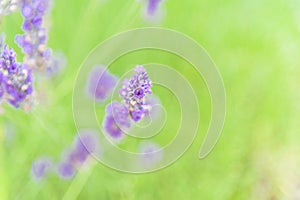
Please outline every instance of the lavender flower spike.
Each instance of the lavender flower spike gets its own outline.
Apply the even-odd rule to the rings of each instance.
[[[29,101],[30,97],[33,92],[33,79],[31,71],[28,68],[26,64],[16,62],[16,54],[12,49],[5,45],[3,49],[0,49],[0,89],[1,97],[3,97],[13,106],[17,108]]]
[[[149,78],[147,73],[143,66],[142,66],[137,65],[135,69],[134,74],[130,80],[125,80],[122,85],[122,87],[119,91],[120,96],[123,98],[124,103],[128,109],[131,117],[134,121],[138,121],[142,118],[145,113],[145,111],[143,107],[145,105],[146,95],[148,94],[152,94],[151,88],[152,86],[152,82]]]
[[[87,162],[88,158],[91,154],[95,155],[99,155],[102,153],[102,149],[100,147],[99,143],[99,139],[96,131],[86,130],[78,132],[78,136],[76,136],[74,141],[72,147],[64,152],[63,152],[61,161],[60,162],[58,166],[57,171],[58,175],[63,179],[71,179],[75,174],[77,169]]]
[[[25,33],[22,35],[18,35],[14,38],[16,42],[22,50],[25,55],[24,62],[29,68],[35,71],[42,72],[46,74],[47,76],[52,75],[65,64],[64,60],[52,53],[52,49],[47,47],[47,29],[43,26],[44,18],[47,13],[50,9],[52,1],[48,0],[22,0],[20,5],[21,9],[21,13],[24,19],[22,27]]]

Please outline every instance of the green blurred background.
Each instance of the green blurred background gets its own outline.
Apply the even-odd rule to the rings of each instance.
[[[34,159],[40,156],[49,155],[59,161],[61,150],[71,143],[76,133],[72,112],[72,91],[78,69],[88,54],[97,44],[115,34],[129,29],[152,26],[142,18],[143,4],[133,0],[128,1],[108,0],[104,3],[90,0],[80,1],[63,0],[56,1],[48,20],[49,30],[49,46],[56,50],[60,50],[66,55],[68,64],[61,74],[50,80],[37,78],[35,87],[38,92],[38,103],[30,114],[4,105],[5,112],[0,116],[0,199],[161,199],[273,199],[300,199],[300,148],[299,144],[300,134],[299,118],[300,82],[300,58],[300,0],[294,0],[222,0],[183,1],[169,0],[164,2],[165,16],[159,26],[177,30],[192,37],[206,49],[218,67],[223,79],[227,95],[227,116],[223,132],[218,143],[210,155],[203,160],[198,160],[198,152],[209,124],[210,114],[210,99],[204,83],[187,64],[174,56],[163,53],[146,50],[118,61],[114,65],[154,62],[167,64],[174,67],[188,78],[197,91],[201,113],[201,121],[199,133],[191,147],[175,164],[157,172],[140,175],[125,174],[97,164],[84,171],[78,173],[74,179],[67,181],[62,180],[52,174],[41,182],[37,183],[30,178],[30,168]],[[1,19],[0,31],[6,33],[7,43],[17,51],[20,62],[23,55],[14,43],[14,35],[22,32],[20,27],[22,22],[21,13],[15,13]],[[168,103],[172,100],[168,93],[158,92],[161,100],[168,108],[173,109]],[[116,67],[112,67],[112,72],[116,74],[120,73]],[[162,144],[168,139],[161,137]],[[170,115],[171,122],[176,124]],[[170,128],[170,136],[174,132]]]

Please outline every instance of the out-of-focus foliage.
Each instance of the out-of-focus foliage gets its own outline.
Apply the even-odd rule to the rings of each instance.
[[[142,17],[143,4],[134,0],[126,1],[108,0],[104,1],[94,0],[79,1],[67,0],[56,0],[49,18],[49,45],[54,49],[59,49],[66,55],[68,64],[61,74],[50,80],[39,80],[35,87],[39,91],[38,100],[39,104],[28,114],[7,105],[3,106],[4,113],[0,117],[0,199],[48,199],[74,198],[83,199],[246,199],[299,199],[300,167],[299,125],[300,97],[300,1],[296,0],[277,1],[265,0],[237,0],[217,1],[205,0],[201,1],[189,0],[181,1],[169,0],[164,2],[163,7],[165,14],[159,26],[177,30],[191,36],[206,49],[218,67],[223,78],[227,95],[227,118],[221,138],[212,153],[203,160],[198,160],[197,154],[210,120],[210,100],[204,81],[199,81],[199,75],[185,62],[174,55],[159,51],[147,50],[131,53],[115,61],[110,68],[113,73],[119,75],[121,66],[132,68],[137,64],[155,62],[169,65],[182,73],[197,90],[197,96],[200,100],[201,122],[198,136],[186,154],[170,167],[154,173],[139,175],[128,174],[115,171],[96,162],[76,174],[75,178],[67,181],[51,175],[46,180],[36,183],[30,176],[31,164],[37,157],[51,155],[55,160],[59,160],[61,152],[67,145],[71,144],[76,132],[72,112],[72,89],[80,65],[91,50],[100,42],[122,31],[152,25]],[[17,12],[1,18],[0,31],[6,33],[8,44],[16,50],[19,60],[23,56],[14,41],[14,36],[21,33],[22,16]],[[154,88],[154,92],[169,111],[178,105],[172,95]],[[157,139],[165,145],[176,134],[171,126],[168,134]],[[101,120],[105,106],[99,106],[97,112]],[[177,114],[168,116],[168,120],[176,124]]]

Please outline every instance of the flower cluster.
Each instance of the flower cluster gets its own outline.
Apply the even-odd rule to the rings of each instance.
[[[50,158],[44,159],[46,158],[39,158],[33,162],[31,172],[33,178],[37,180],[41,180],[46,175],[48,171],[55,171],[60,178],[65,179],[69,179],[73,177],[78,169],[84,164],[87,163],[88,158],[91,154],[100,155],[102,150],[101,150],[98,137],[97,132],[88,130],[89,131],[83,131],[79,132],[75,138],[71,148],[69,148],[62,153],[61,160],[56,165],[52,162]]]
[[[133,76],[129,79],[125,79],[120,90],[119,89],[119,94],[123,100],[121,103],[114,101],[106,106],[106,114],[105,118],[103,122],[103,129],[108,133],[110,137],[116,140],[122,139],[124,135],[123,132],[126,129],[130,128],[132,124],[132,121],[136,122],[140,121],[143,117],[149,110],[149,105],[147,104],[146,97],[147,94],[152,94],[151,88],[152,84],[144,67],[139,65],[135,68]]]
[[[151,80],[150,80],[146,71],[143,66],[137,66],[135,70],[135,73],[130,80],[125,80],[123,83],[122,87],[119,91],[120,96],[123,98],[124,103],[128,109],[131,117],[136,122],[140,120],[146,112],[146,110],[144,109],[146,97],[146,94],[151,94],[152,92],[151,90],[152,84]]]
[[[57,171],[59,176],[64,179],[69,179],[73,177],[76,171],[76,169],[80,168],[87,160],[90,155],[93,154],[100,154],[101,152],[99,141],[97,133],[92,131],[87,131],[89,132],[79,132],[77,137],[75,139],[71,148],[67,150],[63,153],[62,158],[59,164],[58,165]]]
[[[3,15],[7,15],[11,13],[16,11],[18,8],[20,3],[19,0],[0,0],[0,18]]]
[[[6,45],[0,49],[0,98],[5,99],[8,103],[17,108],[29,102],[31,95],[33,91],[33,80],[31,71],[26,64],[22,63],[18,63],[16,59],[16,53]]]
[[[16,43],[21,47],[25,55],[24,59],[24,63],[26,63],[30,69],[48,74],[48,73],[52,74],[56,69],[61,68],[60,65],[64,65],[65,60],[61,56],[57,56],[53,54],[52,49],[47,47],[47,29],[43,25],[44,17],[50,9],[50,5],[51,1],[47,0],[21,0],[21,12],[24,19],[23,25],[22,27],[25,33],[22,35],[17,35],[15,38]]]

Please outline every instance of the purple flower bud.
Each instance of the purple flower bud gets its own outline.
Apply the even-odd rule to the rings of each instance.
[[[24,18],[29,19],[33,17],[34,13],[33,8],[29,5],[24,5],[22,9],[22,14]]]
[[[42,25],[42,18],[39,16],[34,17],[31,21],[32,25],[37,29],[38,28]]]
[[[142,119],[142,118],[146,112],[145,110],[141,109],[137,109],[133,110],[130,114],[130,115],[133,121],[137,122]]]
[[[19,46],[23,46],[23,45],[25,41],[23,35],[19,35],[19,34],[15,36],[15,41]]]
[[[138,88],[134,90],[134,94],[136,98],[141,99],[145,96],[144,90],[142,88]]]
[[[31,21],[24,21],[22,28],[24,31],[28,31],[28,32],[32,30],[33,29],[33,25],[32,25]]]

